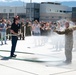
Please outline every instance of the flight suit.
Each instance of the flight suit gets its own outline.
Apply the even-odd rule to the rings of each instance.
[[[73,28],[67,28],[63,31],[57,31],[56,29],[56,33],[61,34],[65,34],[65,52],[66,60],[67,62],[71,62],[72,60],[72,54],[73,42],[73,31],[76,30],[76,27],[71,27]]]

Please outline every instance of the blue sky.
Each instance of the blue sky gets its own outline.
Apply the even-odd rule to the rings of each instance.
[[[49,1],[53,2],[57,1],[56,2],[68,1],[76,1],[76,0],[32,0],[32,2],[51,2]],[[21,1],[30,2],[30,0],[0,0],[1,1]]]

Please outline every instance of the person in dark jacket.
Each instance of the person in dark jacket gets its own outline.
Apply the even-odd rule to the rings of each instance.
[[[11,31],[10,29],[12,36],[12,45],[11,50],[10,57],[15,57],[18,56],[14,54],[17,42],[18,38],[18,30],[20,29],[20,25],[19,22],[20,18],[17,16],[16,16],[13,21],[11,28]]]

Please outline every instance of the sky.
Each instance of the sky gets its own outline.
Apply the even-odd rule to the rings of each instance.
[[[32,2],[57,2],[68,1],[76,1],[76,0],[32,0]],[[8,1],[21,1],[26,2],[30,2],[30,0],[0,0],[1,1],[5,1],[3,2]]]

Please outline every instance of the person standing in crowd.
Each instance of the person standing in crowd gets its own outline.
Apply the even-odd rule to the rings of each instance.
[[[25,37],[25,26],[24,19],[22,19],[21,22],[21,27],[20,25],[22,36],[21,35],[22,39],[23,41]]]
[[[11,31],[10,29],[12,36],[12,45],[11,50],[10,57],[15,57],[18,56],[14,54],[17,42],[18,38],[18,32],[20,28],[19,20],[20,20],[19,16],[16,16],[13,21],[12,25],[11,26]]]
[[[58,35],[57,33],[57,36],[53,36],[56,38],[55,43],[56,52],[57,51],[61,51],[61,47],[64,45],[60,43],[63,43],[64,39],[63,41],[63,35]],[[57,30],[60,31],[58,30],[62,31],[63,30],[61,26],[60,22],[55,23],[58,24],[56,26],[56,30]]]
[[[73,31],[76,30],[76,26],[71,28],[69,26],[69,22],[66,22],[65,25],[65,30],[61,31],[55,30],[56,33],[61,34],[65,34],[65,52],[66,60],[64,62],[68,64],[70,64],[72,61],[72,54],[73,42]]]
[[[46,36],[46,32],[45,28],[46,26],[46,22],[42,22],[40,23],[41,25],[40,29],[41,33],[41,36]]]
[[[26,36],[31,36],[31,27],[32,25],[30,21],[28,20],[27,19],[26,26]]]
[[[9,37],[11,25],[11,21],[9,19],[7,22],[7,29],[6,33],[7,35],[7,39],[9,39],[10,41],[11,37],[10,35]]]
[[[40,37],[41,33],[40,29],[41,27],[40,23],[36,20],[35,20],[32,26],[32,32],[33,36],[35,36],[34,40],[35,44],[35,46],[39,46],[42,45],[42,38]]]
[[[38,21],[36,20],[35,20],[33,25],[32,26],[32,32],[34,36],[36,36],[41,35],[40,28],[41,27]]]
[[[2,24],[1,22],[0,26],[1,38],[1,45],[3,45],[3,38],[5,42],[5,44],[7,44],[6,41],[6,26],[7,28],[6,24],[6,20],[4,19],[2,19]]]
[[[51,27],[49,23],[50,22],[46,22],[45,27],[46,36],[52,35],[50,34],[51,30]]]

